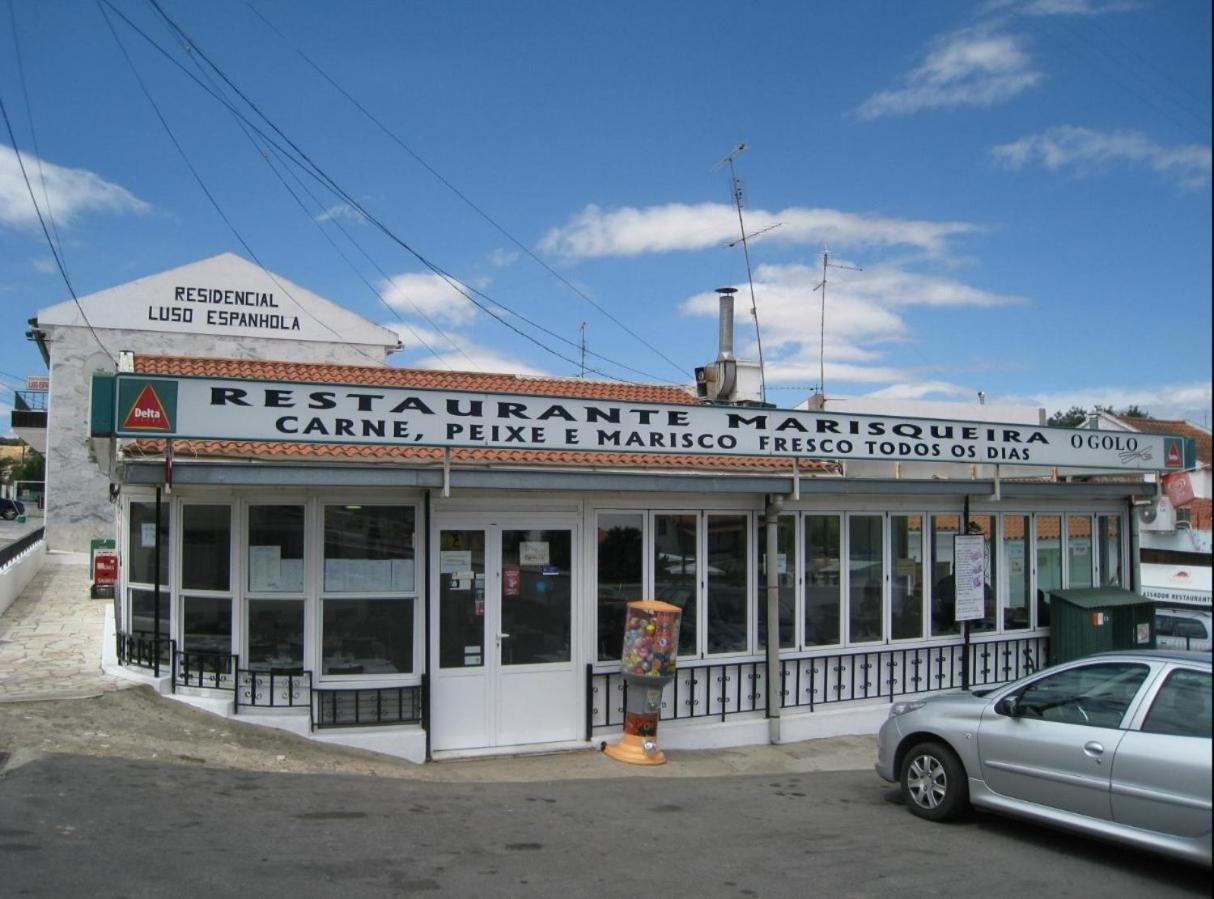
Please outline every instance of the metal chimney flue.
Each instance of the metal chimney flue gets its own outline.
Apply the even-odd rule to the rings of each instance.
[[[734,287],[722,287],[715,290],[719,297],[719,353],[716,361],[723,361],[734,360],[733,344],[734,330],[734,294],[738,291]]]

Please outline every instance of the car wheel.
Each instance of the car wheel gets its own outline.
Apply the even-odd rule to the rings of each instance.
[[[946,821],[960,816],[968,807],[968,785],[963,765],[954,753],[944,745],[934,742],[916,744],[905,756],[901,770],[902,792],[908,809],[919,817],[935,821]]]
[[[17,517],[17,513],[15,510],[5,508],[0,514],[6,520],[13,520]]]

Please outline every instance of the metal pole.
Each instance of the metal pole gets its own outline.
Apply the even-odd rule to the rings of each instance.
[[[766,564],[766,622],[767,715],[769,722],[769,739],[772,744],[780,743],[780,717],[782,702],[783,683],[780,675],[779,642],[779,587],[777,558],[779,517],[784,501],[780,496],[768,495],[765,512]]]
[[[961,671],[962,684],[960,689],[969,690],[969,661],[970,637],[969,620],[961,621],[963,642],[963,651]],[[964,501],[964,508],[961,528],[959,529],[961,534],[968,534],[970,498],[966,495]],[[954,546],[954,558],[953,562],[954,570],[953,586],[955,607],[958,588],[956,574],[957,552]]]
[[[162,508],[161,489],[158,485],[155,490],[155,534],[153,568],[154,634],[153,638],[154,658],[154,673],[155,677],[160,677],[160,604],[161,520]]]

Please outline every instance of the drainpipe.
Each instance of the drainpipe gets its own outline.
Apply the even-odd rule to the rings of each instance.
[[[1130,529],[1130,564],[1129,568],[1130,580],[1129,589],[1134,592],[1140,592],[1142,584],[1140,556],[1141,552],[1140,533],[1140,524],[1136,506],[1132,499],[1127,504]]]
[[[778,526],[780,513],[783,507],[783,498],[775,495],[768,495],[765,508],[766,568],[766,616],[767,626],[766,641],[767,715],[769,722],[769,741],[773,744],[780,743],[780,717],[783,688],[779,656],[779,617]]]

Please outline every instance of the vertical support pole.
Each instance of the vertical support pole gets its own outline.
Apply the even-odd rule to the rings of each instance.
[[[779,625],[778,536],[779,517],[783,504],[782,498],[774,495],[768,495],[765,510],[766,566],[766,645],[767,717],[769,721],[769,740],[773,745],[780,742],[781,693],[783,686],[780,670],[779,650],[780,646]]]
[[[961,690],[969,690],[969,667],[970,633],[969,621],[965,620],[960,623],[962,628],[963,650],[961,669]],[[962,522],[960,533],[968,534],[970,514],[970,501],[968,493],[964,500],[964,506]],[[954,609],[956,601],[956,577],[955,572],[957,558],[956,548],[954,546]]]
[[[154,570],[153,581],[154,623],[153,645],[154,655],[154,675],[158,678],[160,673],[160,597],[161,530],[162,502],[161,489],[158,485],[155,490],[155,534],[153,566]]]

